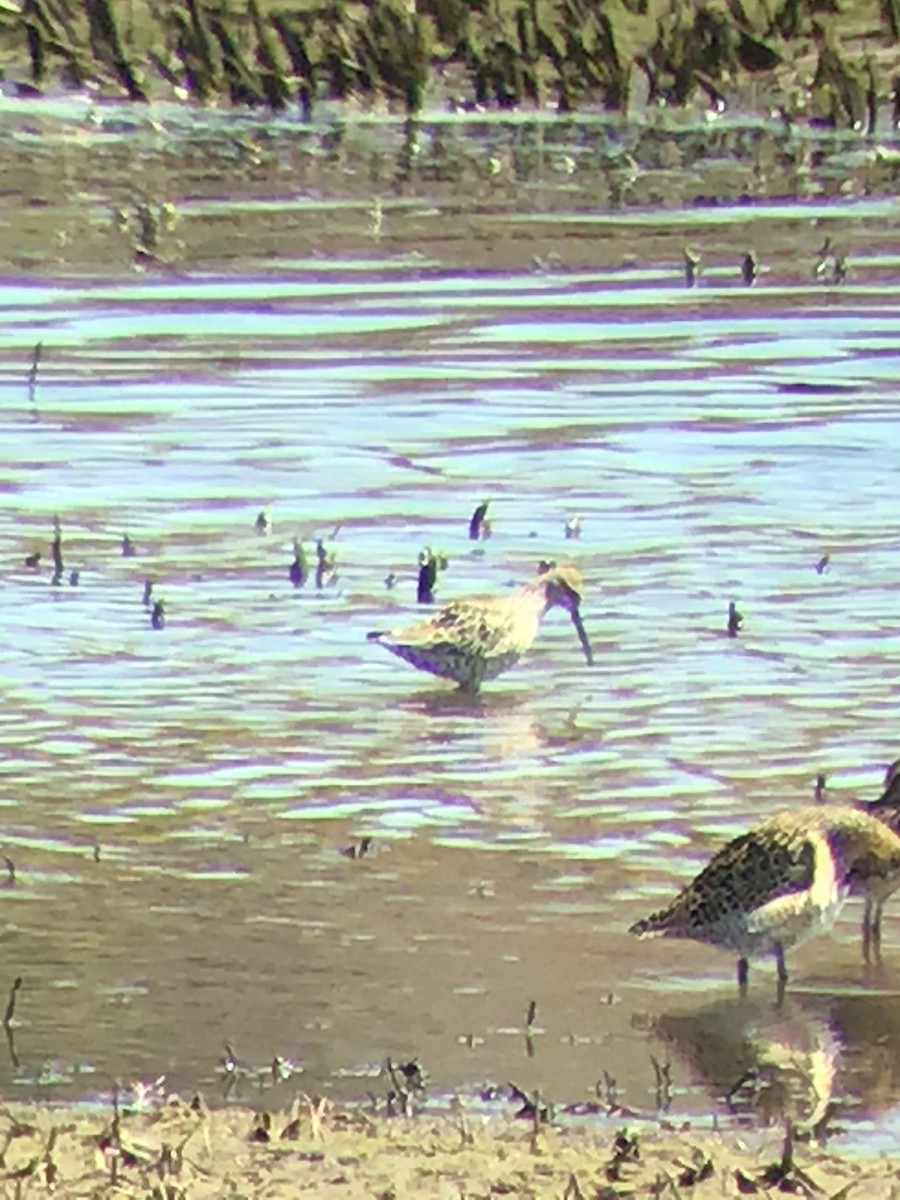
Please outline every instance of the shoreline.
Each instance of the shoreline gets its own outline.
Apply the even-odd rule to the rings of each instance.
[[[206,1197],[226,1194],[289,1196],[304,1191],[340,1198],[518,1195],[612,1200],[620,1196],[678,1195],[684,1188],[699,1196],[784,1192],[865,1197],[874,1200],[896,1195],[897,1170],[889,1160],[823,1148],[780,1125],[757,1131],[716,1132],[679,1122],[607,1118],[599,1130],[587,1122],[562,1127],[509,1117],[473,1117],[461,1104],[450,1116],[371,1117],[360,1108],[337,1107],[327,1100],[298,1096],[288,1109],[264,1114],[242,1105],[210,1110],[198,1099],[189,1104],[176,1096],[138,1113],[16,1103],[5,1107],[6,1126],[3,1164],[7,1180],[51,1187],[57,1196],[96,1195],[113,1188],[117,1194]]]

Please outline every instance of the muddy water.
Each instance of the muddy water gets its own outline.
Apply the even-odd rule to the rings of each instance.
[[[900,361],[890,200],[802,207],[595,218],[507,214],[482,232],[527,252],[510,270],[484,270],[473,240],[467,269],[442,263],[439,240],[393,238],[349,259],[334,242],[315,259],[224,272],[151,270],[131,277],[8,278],[0,290],[0,530],[2,653],[2,850],[16,870],[0,896],[6,979],[23,976],[10,1055],[0,1057],[5,1092],[82,1097],[165,1072],[168,1085],[222,1094],[225,1042],[250,1071],[280,1055],[303,1068],[302,1088],[354,1097],[385,1090],[376,1075],[383,1058],[420,1056],[439,1091],[510,1079],[567,1101],[600,1097],[636,1107],[668,1102],[673,1112],[794,1112],[810,1118],[836,1098],[848,1117],[893,1119],[900,1088],[900,930],[888,915],[882,969],[863,970],[855,907],[835,931],[795,953],[787,1008],[775,1013],[772,972],[756,970],[750,1000],[738,1002],[731,959],[695,945],[635,943],[624,930],[689,877],[724,839],[777,808],[807,800],[821,770],[836,797],[876,794],[885,762],[897,756],[897,383]],[[427,544],[450,558],[437,598],[513,588],[545,557],[574,558],[589,582],[585,616],[598,661],[588,670],[567,620],[551,613],[529,658],[472,701],[366,644],[366,631],[415,617],[416,555]],[[809,267],[826,219],[854,233],[854,274],[840,289],[812,284]],[[295,590],[287,579],[295,535],[336,555],[337,578]],[[700,287],[685,291],[674,256],[641,252],[685,243],[716,247]],[[751,237],[767,267],[755,290],[738,287],[736,266]],[[582,269],[604,237],[628,248],[618,268]],[[148,578],[166,605],[167,628],[154,631],[141,597]],[[65,579],[49,582],[53,515],[62,521]],[[467,519],[489,497],[492,539],[471,544]],[[740,639],[722,636],[729,599],[746,614]],[[651,1056],[670,1065],[671,1093],[658,1098]],[[238,1073],[244,1099],[265,1090],[265,1076]],[[32,395],[26,378],[35,342],[44,346]],[[530,1043],[521,1029],[531,1000],[538,1012]],[[579,514],[582,536],[567,541],[564,524]],[[262,508],[272,511],[268,534],[254,526]],[[364,858],[340,853],[372,838]],[[531,237],[548,258],[530,262]]]

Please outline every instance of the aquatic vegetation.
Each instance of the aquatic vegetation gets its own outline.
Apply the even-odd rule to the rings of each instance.
[[[734,601],[730,601],[729,604],[727,620],[727,634],[731,637],[737,637],[743,624],[743,614],[739,612]]]

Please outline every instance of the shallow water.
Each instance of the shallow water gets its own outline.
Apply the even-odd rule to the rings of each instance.
[[[84,277],[8,277],[0,288],[0,560],[3,572],[2,850],[16,870],[0,898],[7,980],[22,975],[13,1046],[0,1071],[5,1091],[81,1097],[164,1072],[169,1086],[224,1091],[223,1045],[264,1074],[237,1080],[244,1097],[256,1095],[276,1054],[303,1066],[303,1089],[366,1096],[385,1057],[421,1057],[439,1091],[510,1079],[567,1101],[600,1095],[626,1106],[769,1114],[778,1103],[808,1119],[835,1098],[865,1146],[900,1098],[900,932],[888,913],[882,969],[865,972],[853,906],[835,931],[796,952],[787,1009],[775,1013],[772,972],[757,968],[749,1001],[737,1000],[731,959],[694,944],[636,943],[625,929],[686,880],[722,841],[773,810],[806,801],[821,770],[833,796],[876,795],[885,763],[896,757],[896,580],[900,563],[895,441],[900,354],[892,200],[621,215],[614,221],[618,266],[589,268],[607,219],[495,213],[481,232],[512,246],[506,270],[483,264],[476,241],[443,260],[440,239],[402,231],[344,256],[332,239],[315,259]],[[437,599],[513,588],[544,558],[574,558],[589,584],[584,614],[598,662],[588,670],[565,617],[551,612],[528,659],[472,701],[384,654],[364,634],[415,617],[416,556],[426,544],[450,557]],[[854,239],[853,276],[840,288],[812,284],[809,271],[826,216]],[[337,578],[320,589],[288,583],[294,535],[337,554]],[[653,255],[689,237],[709,255],[701,287],[685,290],[676,258]],[[735,278],[750,233],[767,269],[752,291]],[[61,518],[66,580],[49,583],[53,515]],[[166,606],[167,628],[153,631],[141,596],[148,577]],[[470,543],[468,516],[487,497],[494,536]],[[650,1056],[671,1061],[671,1093],[660,1099]],[[746,614],[740,639],[722,636],[729,599]],[[32,396],[26,381],[35,343],[44,345]],[[522,1031],[530,1000],[538,1005],[532,1039]],[[564,524],[581,515],[581,538],[566,540]],[[533,227],[544,258],[533,265],[528,245]],[[271,508],[271,532],[254,528],[262,508]],[[339,852],[373,838],[365,858]],[[138,555],[121,555],[126,531]]]

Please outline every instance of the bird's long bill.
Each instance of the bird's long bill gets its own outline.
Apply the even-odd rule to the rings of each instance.
[[[576,608],[571,612],[572,621],[577,633],[588,665],[593,665],[593,654],[591,646],[578,609]]]

